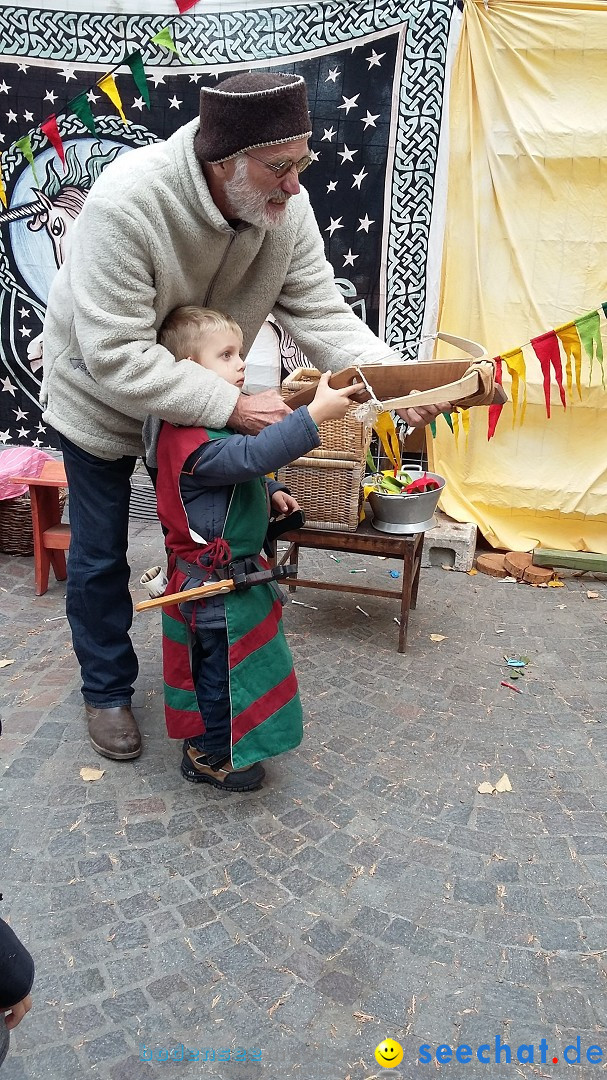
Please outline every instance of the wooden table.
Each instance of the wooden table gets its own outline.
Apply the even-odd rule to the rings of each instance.
[[[409,613],[410,609],[416,607],[424,534],[420,533],[406,536],[381,533],[373,528],[369,520],[365,519],[354,532],[328,531],[306,528],[282,534],[280,540],[288,542],[289,547],[279,564],[298,563],[300,548],[345,552],[349,554],[394,558],[402,561],[402,589],[387,589],[297,578],[289,587],[290,593],[302,587],[400,599],[400,623],[398,652],[403,653],[406,647]]]
[[[31,500],[35,569],[35,590],[37,595],[43,595],[48,589],[49,570],[52,565],[57,580],[61,581],[67,578],[65,551],[69,548],[70,538],[70,526],[61,524],[61,510],[59,496],[60,489],[68,487],[64,466],[61,461],[46,461],[39,477],[31,477],[23,476],[11,477],[12,482],[28,485]]]

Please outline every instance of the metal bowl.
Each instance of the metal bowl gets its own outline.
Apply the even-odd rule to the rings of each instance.
[[[426,472],[426,478],[436,480],[440,487],[430,492],[408,495],[385,495],[375,491],[369,492],[368,499],[373,515],[372,525],[377,530],[386,533],[405,535],[426,532],[436,524],[433,515],[445,485],[445,479],[437,474]],[[373,476],[367,476],[364,481],[365,486],[373,483]],[[407,469],[414,478],[417,470]]]

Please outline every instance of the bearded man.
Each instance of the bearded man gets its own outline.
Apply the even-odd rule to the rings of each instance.
[[[166,140],[119,156],[96,181],[73,228],[69,252],[51,287],[44,327],[42,400],[45,421],[58,431],[69,485],[71,534],[66,608],[82,676],[82,690],[91,743],[98,753],[116,760],[134,759],[142,752],[140,735],[130,705],[139,665],[129,636],[132,614],[127,556],[130,478],[142,449],[142,422],[149,416],[176,424],[253,434],[290,412],[275,390],[248,397],[193,361],[175,357],[157,342],[157,332],[170,310],[183,305],[210,307],[230,315],[243,329],[245,355],[270,311],[319,370],[400,359],[357,318],[339,292],[306,191],[299,185],[299,176],[311,162],[308,145],[311,127],[304,80],[300,76],[254,72],[234,76],[201,91],[200,116]],[[441,409],[433,407],[403,413],[410,424],[428,423]]]

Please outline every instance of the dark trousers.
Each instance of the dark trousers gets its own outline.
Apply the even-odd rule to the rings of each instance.
[[[205,726],[205,734],[190,740],[191,744],[208,756],[212,760],[219,760],[231,754],[231,711],[229,691],[228,646],[226,627],[218,629],[197,627],[195,641],[192,653],[192,662],[197,700]]]
[[[82,673],[82,691],[85,701],[96,707],[107,708],[130,704],[138,669],[138,662],[129,635],[133,612],[129,586],[130,569],[127,560],[130,481],[136,462],[136,457],[125,456],[114,461],[99,459],[60,436],[63,459],[68,481],[71,539],[69,548],[66,611],[71,628],[74,648]]]

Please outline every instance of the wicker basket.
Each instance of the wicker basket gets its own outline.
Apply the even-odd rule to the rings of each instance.
[[[365,469],[364,463],[344,459],[312,458],[308,454],[278,471],[278,478],[291,492],[305,512],[307,527],[323,530],[354,532],[358,525],[363,493],[361,484]]]
[[[363,462],[370,444],[371,430],[353,417],[357,405],[352,405],[344,419],[325,421],[319,427],[320,447],[309,452],[305,457]],[[288,375],[282,385],[282,395],[287,405],[291,395],[318,382],[321,373],[316,368],[301,368]]]
[[[34,550],[33,531],[30,494],[27,492],[14,498],[0,500],[0,552],[7,555],[18,556],[34,556]],[[59,489],[59,503],[62,514],[65,505],[67,494],[67,489]]]

